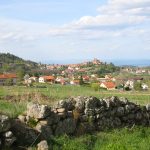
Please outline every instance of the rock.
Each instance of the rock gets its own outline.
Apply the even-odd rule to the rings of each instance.
[[[123,116],[125,112],[124,107],[118,107],[117,110],[116,114],[117,112],[117,116]]]
[[[20,145],[24,145],[29,146],[34,143],[35,144],[40,140],[41,140],[40,132],[39,132],[36,130],[28,126],[20,121],[16,119],[15,121],[14,119],[11,130],[14,135],[17,139],[17,144]]]
[[[45,139],[50,139],[51,136],[52,138],[53,132],[51,128],[48,124],[47,126],[47,122],[39,122],[36,127],[35,127],[37,131],[41,133],[41,136]]]
[[[14,134],[10,131],[8,131],[4,133],[5,138],[11,138],[13,135]]]
[[[120,102],[121,100],[122,105],[124,105],[128,104],[128,99],[123,97],[120,97]]]
[[[41,141],[41,142],[37,144],[37,150],[49,150],[48,144],[46,140],[45,140]]]
[[[80,122],[88,122],[88,116],[87,115],[84,115],[80,116]]]
[[[53,111],[50,116],[46,118],[46,119],[48,123],[48,125],[56,124],[60,121],[60,117],[57,113],[53,113]]]
[[[76,135],[82,135],[86,133],[93,133],[95,131],[95,127],[93,123],[85,122],[81,123],[80,123],[76,130]]]
[[[146,110],[149,111],[150,111],[150,104],[147,104],[146,106]]]
[[[60,100],[57,104],[56,108],[63,108],[67,109],[67,102],[64,100]]]
[[[18,118],[21,122],[25,123],[27,121],[26,116],[22,115],[19,115]]]
[[[75,105],[76,101],[72,98],[70,99],[68,99],[67,102],[67,110],[70,111],[74,110],[75,109]]]
[[[51,108],[50,108],[46,105],[42,105],[30,103],[27,105],[27,116],[34,117],[32,118],[38,119],[42,119],[47,117],[50,116],[51,112]]]
[[[57,111],[59,113],[65,113],[66,109],[65,111],[65,108],[58,108]]]
[[[5,115],[0,115],[0,132],[4,132],[9,130],[11,126],[11,123],[9,117]]]
[[[66,118],[66,113],[59,113],[57,114],[60,119],[62,119]]]
[[[75,120],[71,118],[68,118],[63,121],[60,121],[57,125],[55,132],[55,135],[69,134],[73,134],[76,128],[76,121]]]
[[[142,119],[142,115],[139,111],[137,114],[136,112],[136,118],[135,116],[136,120],[141,120]]]
[[[116,116],[113,120],[114,127],[117,128],[115,127],[120,127],[121,125],[121,120],[117,117]]]
[[[73,112],[72,111],[68,111],[67,113],[67,117],[69,117],[73,118]]]
[[[95,97],[92,97],[88,98],[85,102],[85,108],[88,109],[94,109],[100,106],[100,100]]]
[[[77,97],[76,99],[75,97],[76,104],[75,105],[75,109],[80,113],[84,112],[85,106],[85,101],[84,97]]]
[[[86,116],[87,115],[90,116],[94,116],[95,114],[95,110],[93,109],[86,108],[84,112]]]
[[[5,146],[6,146],[10,147],[16,140],[16,138],[11,131],[6,131],[8,132],[4,133],[3,137],[4,135],[4,142]]]
[[[132,104],[127,104],[129,105],[125,105],[125,109],[126,113],[129,113],[136,107]]]

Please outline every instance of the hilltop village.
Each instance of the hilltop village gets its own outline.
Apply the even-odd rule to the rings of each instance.
[[[133,90],[149,90],[149,81],[150,69],[148,68],[130,67],[132,66],[120,67],[113,65],[115,64],[103,62],[96,58],[91,61],[87,61],[82,63],[62,65],[63,64],[47,64],[35,63],[31,61],[25,61],[20,58],[10,54],[1,54],[2,62],[0,62],[0,72],[1,70],[0,79],[0,85],[18,85],[33,86],[39,84],[59,84],[64,86],[66,85],[85,86],[89,86],[97,90],[124,90],[128,91]]]

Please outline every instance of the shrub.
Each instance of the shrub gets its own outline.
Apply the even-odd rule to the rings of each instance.
[[[100,89],[100,85],[97,83],[92,83],[91,86],[95,91],[98,91]]]

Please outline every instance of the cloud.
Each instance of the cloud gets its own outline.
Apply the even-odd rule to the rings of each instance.
[[[95,39],[96,37],[98,38],[108,36],[114,36],[123,35],[128,31],[126,34],[130,35],[131,33],[144,34],[146,32],[147,28],[143,27],[146,23],[149,23],[150,19],[150,0],[108,0],[106,4],[99,7],[98,10],[98,15],[96,16],[84,16],[79,19],[60,27],[51,28],[48,32],[49,35],[62,36],[76,35],[80,35],[81,39],[84,38],[88,39],[88,37]],[[145,32],[140,31],[145,30]]]
[[[46,38],[58,38],[56,37],[69,38],[83,40],[99,39],[103,38],[112,37],[124,36],[143,35],[149,33],[149,29],[144,24],[149,23],[150,19],[149,15],[150,9],[150,0],[108,0],[106,4],[104,4],[98,8],[98,14],[95,16],[84,16],[77,20],[71,22],[64,25],[59,26],[55,26],[55,27],[45,23],[35,23],[27,21],[13,20],[8,19],[0,18],[0,40],[5,42],[11,40],[16,42],[20,42],[35,41],[39,39]]]
[[[141,15],[143,14],[150,13],[149,11],[150,7],[150,1],[148,0],[131,0],[133,1],[129,0],[109,0],[107,4],[99,7],[97,10],[101,13],[113,14],[117,14],[121,13],[122,14],[127,14],[129,15],[134,14],[141,14]]]
[[[10,19],[0,18],[0,38],[1,42],[5,42],[10,41],[19,42],[32,41],[38,39],[39,39],[46,36],[47,34],[47,30],[48,30],[50,26],[48,24],[36,23],[26,21],[22,21],[14,19]]]

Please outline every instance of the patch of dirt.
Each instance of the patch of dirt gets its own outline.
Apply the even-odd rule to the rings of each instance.
[[[18,95],[8,95],[0,97],[0,100],[5,100],[9,102],[20,102],[25,101],[23,102],[30,101],[36,101],[40,103],[41,102],[48,102],[49,101],[50,103],[50,98],[47,96],[43,94],[39,93],[26,93],[28,94]]]

